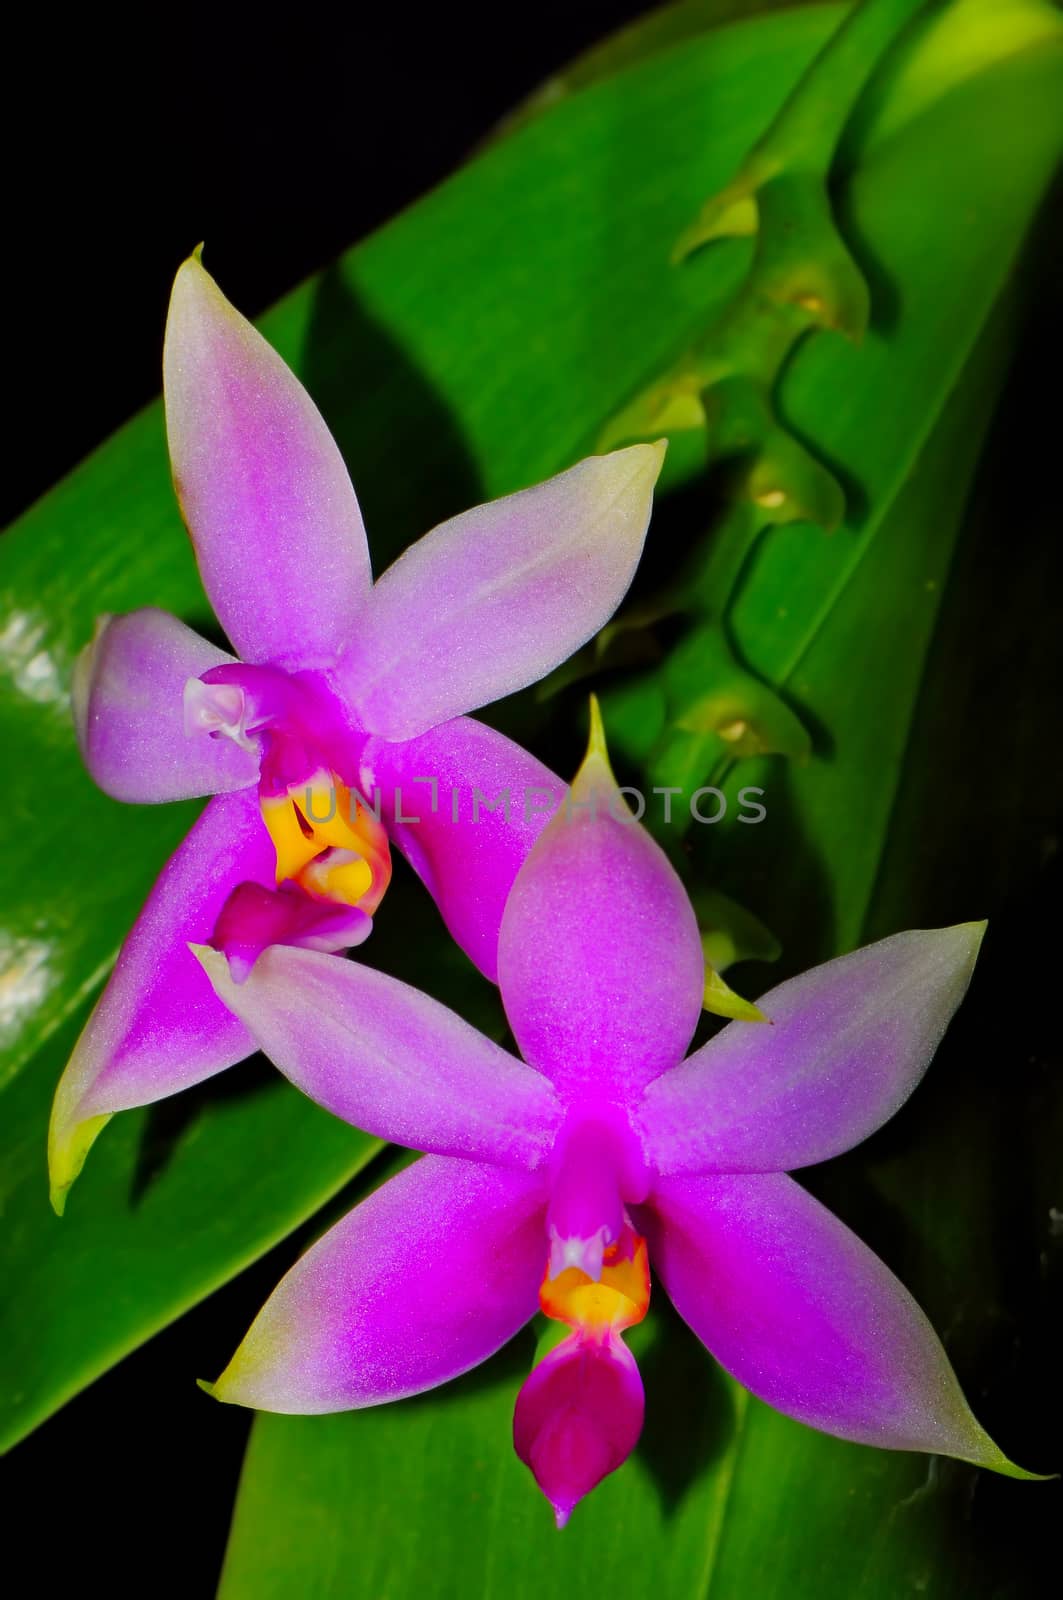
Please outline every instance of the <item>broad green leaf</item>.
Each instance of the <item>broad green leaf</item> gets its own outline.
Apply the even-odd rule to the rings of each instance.
[[[0,1409],[0,1444],[8,1447],[109,1366],[209,1292],[227,1281],[338,1191],[380,1148],[378,1142],[336,1120],[295,1091],[262,1060],[246,1064],[202,1093],[121,1117],[84,1175],[85,1193],[62,1224],[53,1216],[41,1175],[40,1130],[48,1115],[54,1080],[83,1020],[80,1014],[53,1036],[33,1071],[21,1074],[3,1099],[9,1118],[2,1182],[7,1290],[0,1312],[5,1381]],[[243,1150],[239,1184],[234,1184],[233,1164]]]
[[[778,12],[790,4],[810,4],[816,0],[679,0],[652,10],[584,52],[551,77],[503,120],[497,134],[510,134],[527,121],[554,108],[559,100],[674,46],[696,38],[732,21],[746,21],[764,11]]]
[[[1044,0],[954,0],[949,4],[927,9],[910,38],[901,42],[891,65],[862,101],[852,133],[860,135],[878,118],[882,132],[893,132],[949,88],[984,69],[1006,52],[1039,45],[1053,30],[1052,6]],[[767,11],[774,15],[791,6],[815,6],[818,0],[676,0],[649,12],[578,57],[538,89],[505,120],[500,131],[509,133],[531,118],[554,109],[562,99],[631,66],[732,23],[740,24]],[[835,9],[835,26],[852,7],[849,2]],[[898,71],[903,80],[903,94],[896,93]]]
[[[775,687],[783,684],[865,553],[972,348],[1015,259],[1016,249],[1052,167],[1059,144],[1060,48],[1036,57],[1021,52],[992,73],[997,138],[980,163],[978,177],[962,172],[978,83],[957,89],[858,170],[840,205],[875,291],[879,322],[859,348],[823,334],[803,341],[784,375],[779,402],[790,426],[827,461],[842,466],[850,505],[843,527],[827,541],[804,521],[772,530],[750,545],[743,521],[736,522],[740,563],[721,542],[711,546],[698,585],[698,604],[718,618],[726,607],[728,630],[745,664]],[[653,782],[695,789],[728,758],[715,727],[695,735],[689,716],[675,710],[673,679],[682,674],[692,696],[699,656],[684,642],[661,668],[622,687],[606,706],[614,736],[635,759],[649,759]],[[729,676],[702,650],[705,700],[729,686]],[[913,185],[913,160],[930,143],[937,153]],[[972,224],[958,230],[954,217],[965,202]],[[753,767],[742,765],[747,782],[757,783]],[[1029,188],[1014,179],[1024,169]],[[743,569],[735,594],[735,567]]]

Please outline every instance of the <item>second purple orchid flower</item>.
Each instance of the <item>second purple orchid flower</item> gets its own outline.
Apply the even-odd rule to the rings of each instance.
[[[627,590],[641,553],[664,446],[640,446],[584,461],[548,482],[452,518],[415,544],[374,584],[359,506],[340,454],[313,402],[277,354],[227,301],[194,256],[174,282],[164,353],[164,397],[174,482],[208,597],[240,660],[200,638],[177,619],[153,608],[103,620],[74,677],[75,718],[86,764],[99,785],[118,800],[149,803],[215,796],[160,876],[56,1091],[49,1143],[53,1202],[59,1211],[92,1143],[110,1114],[173,1094],[240,1060],[256,1047],[246,1024],[218,1001],[187,947],[211,941],[245,976],[263,948],[277,943],[336,953],[364,940],[390,875],[390,843],[404,851],[432,893],[458,943],[491,979],[496,975],[498,929],[512,880],[564,786],[520,747],[463,714],[541,678],[603,627]],[[512,806],[489,808],[504,790]]]
[[[517,1398],[513,1442],[564,1524],[578,1500],[625,1460],[640,1436],[644,1401],[638,1370],[620,1335],[647,1313],[651,1261],[679,1313],[728,1372],[777,1409],[831,1434],[880,1447],[947,1454],[1022,1478],[973,1417],[932,1326],[896,1277],[838,1220],[786,1173],[854,1147],[894,1114],[918,1082],[968,984],[984,925],[901,933],[776,987],[760,1002],[773,1025],[735,1022],[684,1061],[700,1012],[705,967],[694,912],[668,860],[625,808],[596,725],[587,758],[564,804],[531,849],[507,902],[499,940],[499,988],[523,1061],[492,1043],[443,1006],[385,974],[295,948],[270,948],[239,984],[224,953],[198,950],[217,992],[294,1084],[341,1117],[384,1138],[431,1152],[380,1189],[323,1237],[283,1279],[212,1391],[221,1399],[272,1411],[314,1413],[362,1407],[428,1390],[486,1360],[540,1308],[572,1330],[532,1373]]]

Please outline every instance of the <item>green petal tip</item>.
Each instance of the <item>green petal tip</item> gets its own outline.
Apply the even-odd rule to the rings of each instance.
[[[81,1171],[92,1145],[110,1118],[110,1112],[84,1119],[74,1124],[70,1132],[64,1137],[59,1134],[54,1120],[49,1136],[48,1162],[49,1168],[49,1199],[56,1216],[63,1217],[69,1192]]]
[[[1061,1472],[1037,1473],[1022,1468],[1001,1453],[998,1460],[981,1460],[972,1463],[998,1475],[1025,1482],[1047,1482],[1057,1480],[1061,1477]]]
[[[597,696],[592,693],[589,698],[589,737],[584,757],[572,785],[573,791],[580,791],[588,786],[599,787],[604,777],[610,787],[615,788],[616,782],[611,765],[600,706]]]
[[[604,727],[599,700],[593,692],[589,697],[589,717],[590,721],[588,745],[585,758],[595,755],[608,762],[609,759]]]
[[[770,1023],[770,1019],[753,1003],[744,999],[731,988],[714,968],[707,966],[705,987],[702,1005],[704,1010],[729,1019],[755,1023]]]

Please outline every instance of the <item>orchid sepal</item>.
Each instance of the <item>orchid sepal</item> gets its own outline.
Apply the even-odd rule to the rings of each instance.
[[[935,1330],[905,1287],[838,1218],[786,1174],[766,1172],[658,1180],[649,1204],[637,1212],[657,1271],[676,1309],[724,1368],[775,1409],[829,1434],[877,1447],[947,1455],[1012,1477],[1039,1479],[1010,1461],[975,1419]]]
[[[825,1160],[861,1142],[897,1111],[919,1082],[970,980],[986,925],[980,922],[895,935],[822,965],[769,991],[759,1002],[773,1026],[753,1029],[734,1021],[686,1061],[648,1086],[638,1116],[649,1157],[662,1175],[791,1170]]]
[[[329,662],[349,640],[371,581],[365,532],[355,494],[339,450],[309,395],[270,345],[232,305],[194,254],[176,274],[167,322],[163,361],[166,424],[175,488],[209,598],[238,654],[246,661],[305,667]]]
[[[542,1177],[439,1156],[426,1156],[384,1184],[318,1240],[281,1281],[210,1392],[220,1401],[291,1414],[308,1414],[360,1408],[424,1391],[477,1365],[526,1325],[537,1309],[546,1190]]]
[[[684,1055],[698,1022],[704,990],[704,960],[696,920],[680,879],[664,853],[637,822],[615,780],[606,749],[597,702],[592,700],[589,748],[564,804],[555,813],[530,851],[508,899],[499,937],[499,985],[514,1035],[525,1059],[546,1072],[569,1100],[597,1092],[605,1102],[646,1084]]]
[[[406,740],[539,680],[574,653],[607,622],[626,593],[640,557],[667,441],[659,441],[585,459],[545,482],[453,518],[410,547],[379,579],[339,669],[362,727],[390,741]],[[468,648],[470,639],[493,638],[493,653]]]

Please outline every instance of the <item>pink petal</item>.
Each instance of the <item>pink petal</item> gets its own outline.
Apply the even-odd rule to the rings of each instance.
[[[507,1014],[524,1058],[551,1077],[565,1098],[598,1094],[608,1100],[628,1096],[683,1058],[699,1018],[704,986],[704,961],[696,920],[681,882],[658,846],[625,808],[601,745],[593,744],[566,802],[543,832],[516,879],[503,919],[499,947],[499,982]]]
[[[79,657],[74,676],[73,703],[78,740],[85,764],[97,784],[112,797],[125,802],[152,803],[234,791],[257,782],[258,757],[227,738],[216,738],[205,732],[188,737],[185,730],[184,693],[188,680],[232,659],[164,611],[147,608],[125,615],[100,618],[95,637]]]
[[[357,647],[342,668],[359,719],[368,730],[391,740],[409,739],[450,718],[493,701],[542,678],[602,628],[624,596],[638,563],[650,514],[653,487],[663,459],[663,445],[637,445],[606,456],[589,458],[542,484],[472,510],[443,523],[407,550],[378,581],[360,623]]]
[[[280,357],[229,303],[194,256],[178,270],[171,299],[164,354],[166,420],[175,486],[192,539],[207,594],[237,653],[247,661],[314,667],[331,662],[351,639],[357,614],[371,585],[364,525],[343,459],[314,403]]]
[[[518,1395],[514,1417],[514,1448],[554,1508],[558,1527],[564,1526],[577,1502],[626,1461],[638,1442],[644,1418],[644,1392],[636,1361],[618,1336],[611,1333],[600,1339],[574,1334],[550,1351],[529,1376]]]
[[[121,951],[112,976],[85,1027],[57,1089],[48,1141],[54,1200],[60,1206],[103,1122],[113,1112],[151,1103],[210,1076],[249,1055],[256,1047],[247,1027],[220,1003],[187,943],[206,941],[231,890],[244,880],[273,885],[275,853],[259,812],[256,789],[213,799],[162,872]]]
[[[681,1066],[650,1084],[640,1114],[648,1162],[661,1173],[779,1171],[822,1161],[861,1142],[897,1111],[918,1083],[968,985],[985,924],[971,923],[943,929],[901,933],[815,968],[771,990],[758,1003],[773,1025],[733,1022]]]
[[[234,982],[226,958],[213,949],[198,953],[220,999],[245,1022],[262,1050],[305,1093],[339,1117],[382,1138],[421,1149],[532,1169],[550,1152],[561,1111],[549,1081],[501,1049],[444,1006],[394,978],[359,964],[309,950],[273,946],[260,955],[244,982]]]
[[[535,1312],[546,1252],[543,1222],[545,1191],[542,1179],[490,1166],[429,1155],[388,1182],[325,1234],[281,1281],[212,1391],[219,1399],[266,1410],[293,1413],[319,1413],[363,1407],[430,1389],[478,1365],[513,1336]]]
[[[363,792],[371,802],[378,791],[389,835],[409,859],[437,903],[453,937],[489,979],[496,980],[498,937],[503,911],[517,871],[566,789],[564,784],[522,748],[482,723],[462,716],[407,742],[395,744],[370,738],[363,756]]]
[[[1005,1471],[1009,1464],[973,1417],[933,1327],[904,1287],[855,1235],[789,1177],[780,1173],[664,1179],[638,1217],[650,1243],[651,1259],[674,1305],[720,1363],[750,1390],[778,1410],[831,1434],[880,1447],[948,1454]]]

